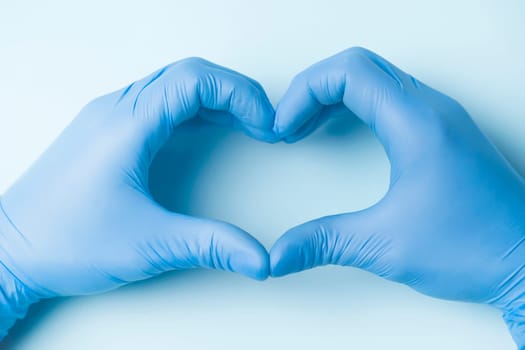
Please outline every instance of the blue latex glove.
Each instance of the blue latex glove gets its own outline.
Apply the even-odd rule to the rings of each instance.
[[[391,164],[390,186],[386,195],[376,205],[361,211],[325,217],[292,228],[277,241],[270,252],[271,276],[280,276],[321,265],[334,264],[362,268],[393,281],[403,283],[422,293],[439,298],[492,304],[502,310],[511,333],[521,349],[525,347],[525,182],[480,131],[464,109],[454,100],[427,86],[372,52],[359,48],[352,48],[316,64],[299,74],[294,80],[276,110],[275,132],[289,141],[295,141],[312,131],[326,116],[327,106],[345,105],[370,127],[383,145]]]
[[[167,211],[153,200],[148,189],[148,170],[154,156],[179,124],[197,115],[217,122],[230,124],[257,139],[272,142],[277,141],[273,132],[274,110],[259,84],[244,76],[201,59],[191,58],[174,63],[118,91],[101,97],[88,104],[43,155],[1,198],[0,215],[0,337],[4,335],[15,319],[24,315],[29,304],[41,298],[103,292],[131,282],[148,278],[169,270],[201,267],[229,270],[260,280],[269,274],[268,254],[262,245],[242,229],[226,223],[187,216]]]

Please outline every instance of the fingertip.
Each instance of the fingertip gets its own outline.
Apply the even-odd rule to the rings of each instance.
[[[242,128],[247,135],[261,141],[272,144],[281,141],[282,138],[274,131],[275,121],[275,110],[264,91],[261,91],[258,95],[259,100],[255,99],[253,101],[255,108],[253,115],[250,119],[254,121],[253,124],[247,121],[244,123],[240,123]]]
[[[298,107],[293,107],[293,106],[282,108],[278,108],[275,115],[275,123],[272,130],[274,134],[278,136],[282,140],[288,143],[296,142],[294,141],[289,141],[290,137],[291,137],[306,123],[307,123],[312,116],[306,108],[304,110],[298,103]]]
[[[282,134],[280,128],[278,124],[277,113],[276,113],[274,121],[274,126],[273,124],[272,131],[274,135],[276,135],[277,138],[281,140],[284,140],[285,138]]]
[[[333,256],[337,242],[334,238],[337,234],[332,226],[334,220],[329,217],[324,217],[303,223],[290,229],[281,236],[270,250],[270,265],[272,277],[278,277],[328,264],[334,263]]]
[[[227,112],[233,117],[233,126],[237,129],[242,131],[249,136],[261,141],[272,143],[276,142],[280,139],[274,134],[273,129],[275,118],[275,110],[264,89],[260,83],[249,77],[225,67],[210,63],[210,68],[213,73],[209,80],[213,80],[213,84],[209,82],[207,91],[212,91],[210,102],[211,106],[204,105],[204,107]]]
[[[282,250],[280,250],[274,246],[270,251],[270,273],[271,277],[281,277],[287,274],[282,264],[283,258]]]
[[[297,142],[301,140],[302,138],[303,137],[298,137],[294,134],[293,134],[289,136],[284,138],[283,141],[287,144],[292,144]]]
[[[247,277],[260,281],[267,279],[270,273],[270,268],[268,252],[266,250],[259,242],[254,239],[248,244],[243,251],[236,253],[230,258],[231,270]]]
[[[228,223],[220,222],[218,227],[223,227],[224,229],[222,237],[214,240],[220,245],[220,249],[216,250],[221,261],[220,267],[225,270],[231,271],[256,280],[263,280],[267,278],[270,270],[268,253],[265,247],[256,239],[246,231],[234,225]]]
[[[260,127],[264,129],[269,131],[273,131],[273,127],[275,123],[275,115],[276,111],[269,99],[265,91],[261,87],[257,94],[258,96],[258,103],[256,98],[254,101],[260,115],[260,122]]]
[[[333,108],[332,106],[325,106],[322,111],[317,114],[316,116],[312,116],[311,118],[292,134],[287,136],[284,140],[287,144],[295,143],[305,138],[311,134],[321,126],[327,120],[335,114],[331,112]]]
[[[246,126],[241,126],[243,125],[239,126],[243,129],[244,133],[253,138],[259,141],[261,141],[272,144],[276,143],[282,140],[282,138],[274,133],[273,130],[265,130],[254,127]]]
[[[299,263],[303,260],[302,255],[302,250],[295,246],[295,242],[291,241],[286,232],[274,245],[270,250],[269,256],[270,264],[270,277],[281,277],[302,270],[303,263]]]
[[[274,119],[274,124],[272,129],[273,133],[279,137],[284,139],[287,135],[287,131],[282,121],[284,119],[282,110],[281,105],[282,104],[279,104],[276,109]]]
[[[155,256],[170,268],[181,269],[200,267],[234,272],[256,280],[263,280],[268,277],[270,268],[268,253],[261,243],[247,232],[239,227],[223,221],[206,219],[177,214],[161,210],[162,218],[166,221],[161,225],[163,229],[159,231],[162,239],[154,239],[160,246],[155,248]]]
[[[275,119],[273,131],[282,138],[286,140],[287,137],[295,133],[314,118],[318,116],[321,111],[323,106],[309,91],[307,82],[295,78],[275,110]]]

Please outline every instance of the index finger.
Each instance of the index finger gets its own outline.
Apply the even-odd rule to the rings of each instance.
[[[364,48],[351,48],[313,65],[295,77],[276,109],[274,130],[279,136],[288,140],[295,140],[298,132],[318,117],[327,106],[333,106],[342,103],[372,129],[386,148],[387,152],[400,145],[411,134],[417,133],[417,129],[412,122],[408,107],[413,100],[409,97],[411,89],[417,89],[418,82],[413,78],[382,58]]]
[[[153,154],[166,142],[175,127],[185,121],[199,115],[206,119],[222,124],[229,124],[235,128],[240,129],[248,135],[257,139],[269,142],[277,142],[277,137],[273,131],[274,117],[274,109],[262,87],[252,79],[233,71],[200,58],[189,58],[169,65],[130,85],[117,93],[117,104],[119,109],[127,115],[131,115],[133,119],[138,120],[144,137],[150,144]]]

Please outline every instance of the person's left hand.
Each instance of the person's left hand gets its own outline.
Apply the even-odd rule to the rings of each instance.
[[[264,280],[269,274],[268,254],[264,247],[245,231],[228,223],[187,216],[168,211],[153,200],[148,190],[148,170],[153,158],[179,124],[198,115],[208,120],[230,125],[257,139],[269,142],[277,141],[273,132],[274,110],[261,86],[250,78],[199,58],[191,58],[174,63],[120,90],[98,98],[88,104],[43,155],[1,198],[0,215],[0,278],[3,290],[0,311],[0,331],[5,331],[15,317],[21,317],[31,301],[46,297],[77,295],[107,291],[127,283],[148,278],[169,270],[202,267],[234,271],[255,279]]]
[[[512,167],[482,133],[458,102],[426,85],[374,53],[363,48],[351,48],[311,66],[295,78],[276,109],[276,133],[289,141],[296,141],[311,132],[324,119],[327,106],[344,106],[366,123],[382,143],[391,164],[390,185],[387,193],[379,202],[364,210],[319,218],[290,229],[270,248],[271,276],[281,276],[322,265],[334,264],[361,268],[393,281],[405,284],[420,292],[434,297],[490,304],[500,309],[520,349],[525,349],[525,181]]]

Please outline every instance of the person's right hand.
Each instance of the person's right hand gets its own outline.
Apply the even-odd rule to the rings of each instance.
[[[234,271],[255,279],[265,279],[269,272],[268,254],[264,247],[245,231],[228,223],[188,216],[168,211],[153,200],[148,187],[149,166],[155,155],[179,124],[198,115],[206,119],[230,125],[257,139],[269,142],[278,140],[272,130],[274,122],[274,109],[260,85],[251,79],[202,59],[192,58],[174,63],[120,90],[98,98],[88,104],[41,157],[1,198],[0,209],[0,339],[16,318],[22,317],[30,303],[40,298],[95,293],[110,290],[127,283],[148,278],[170,270],[202,267]]]
[[[271,276],[279,276],[326,264],[335,264],[363,268],[385,278],[405,284],[425,294],[440,298],[486,303],[500,308],[516,342],[525,350],[525,182],[480,131],[459,103],[424,84],[372,52],[359,48],[352,48],[314,65],[298,75],[294,80],[276,109],[275,128],[277,134],[289,141],[296,141],[311,132],[326,116],[327,106],[345,106],[363,120],[375,133],[384,146],[391,164],[390,188],[384,198],[375,205],[362,211],[325,217],[292,228],[277,241],[270,252]]]

